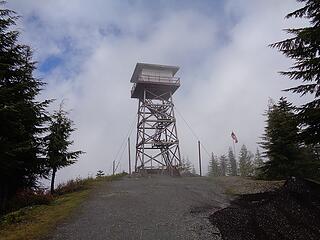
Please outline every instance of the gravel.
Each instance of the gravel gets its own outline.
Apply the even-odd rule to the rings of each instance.
[[[280,239],[287,240],[291,239],[298,240],[320,240],[320,185],[311,181],[293,178],[291,178],[280,188],[276,190],[260,193],[242,195],[241,197],[232,202],[230,206],[224,209],[217,211],[210,216],[210,220],[214,226],[217,226],[221,232],[223,239],[228,240],[252,240],[256,239],[263,240],[276,240]]]
[[[77,211],[67,220],[57,226],[50,239],[58,240],[61,239],[126,239],[124,240],[134,239],[221,239],[220,231],[210,223],[209,218],[214,212],[219,210],[228,206],[229,202],[229,198],[224,194],[222,189],[208,178],[192,177],[183,177],[153,176],[151,177],[127,177],[117,181],[103,183]]]

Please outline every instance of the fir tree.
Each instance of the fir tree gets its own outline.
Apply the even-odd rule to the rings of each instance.
[[[227,172],[227,159],[225,155],[221,155],[223,156],[220,156],[220,175],[222,176],[226,176]]]
[[[229,175],[233,176],[237,176],[237,164],[236,159],[234,155],[233,151],[231,147],[229,147],[228,155],[229,167]]]
[[[255,176],[259,176],[261,173],[261,167],[262,167],[264,163],[263,162],[262,157],[258,148],[257,149],[255,155],[253,164],[254,166],[254,174]]]
[[[51,171],[51,193],[55,192],[54,191],[54,186],[55,178],[57,170],[75,163],[75,162],[79,155],[83,153],[82,151],[68,151],[68,148],[72,145],[73,141],[69,140],[71,134],[74,130],[72,127],[73,123],[68,117],[66,112],[62,109],[62,105],[61,104],[59,110],[54,113],[51,117],[51,122],[49,128],[49,134],[46,138],[47,148],[47,156],[48,160],[47,162],[47,166]]]
[[[212,152],[211,160],[210,158],[209,164],[208,175],[209,177],[213,177],[220,176],[220,171],[218,161],[216,157]]]
[[[191,172],[192,168],[192,165],[188,157],[186,158],[183,157],[181,161],[181,170],[185,172]]]
[[[302,148],[299,142],[298,129],[298,123],[295,117],[294,110],[291,103],[289,103],[286,99],[282,97],[277,104],[270,106],[267,112],[267,125],[265,128],[265,133],[262,139],[264,140],[260,144],[265,151],[264,153],[268,160],[261,169],[262,171],[262,175],[268,178],[280,179],[292,176],[305,176],[309,174],[308,172],[313,168],[309,158],[306,153],[306,149]]]
[[[192,168],[191,173],[194,175],[196,175],[196,171],[194,165],[192,165]]]
[[[280,51],[286,56],[294,61],[294,63],[290,70],[281,72],[281,74],[286,76],[293,80],[296,80],[302,82],[298,86],[291,88],[285,90],[287,91],[291,91],[300,95],[309,95],[313,96],[313,100],[303,105],[299,109],[298,118],[301,129],[300,137],[305,144],[310,145],[315,149],[320,143],[320,69],[320,4],[319,0],[297,0],[304,3],[303,7],[293,12],[290,13],[285,17],[290,18],[305,18],[309,20],[308,26],[301,28],[289,29],[285,30],[293,37],[270,45]]]
[[[239,155],[239,171],[241,176],[251,176],[253,173],[253,169],[252,162],[253,154],[249,151],[247,149],[245,145],[242,145]]]
[[[11,196],[19,189],[36,187],[37,179],[45,174],[45,162],[43,157],[43,146],[42,133],[45,131],[44,124],[48,119],[45,111],[49,101],[40,102],[36,100],[43,86],[42,82],[34,77],[35,64],[32,60],[32,52],[29,46],[18,43],[19,33],[15,28],[15,23],[18,18],[15,12],[7,9],[2,8],[4,3],[0,1],[0,103],[0,205],[0,209],[4,209],[6,200]]]

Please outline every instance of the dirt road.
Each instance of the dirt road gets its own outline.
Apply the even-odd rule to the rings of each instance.
[[[146,178],[130,178],[126,177],[121,180],[112,182],[106,182],[94,192],[91,196],[70,219],[60,224],[54,232],[51,239],[57,240],[68,239],[106,239],[110,240],[119,239],[127,240],[134,239],[221,239],[219,231],[210,224],[208,217],[211,213],[228,205],[229,201],[228,197],[223,194],[223,190],[211,180],[207,178],[191,177],[174,178],[166,176],[155,176]]]

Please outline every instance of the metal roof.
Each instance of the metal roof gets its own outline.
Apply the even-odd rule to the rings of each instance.
[[[132,76],[130,82],[137,82],[137,80],[143,68],[144,69],[161,70],[171,70],[172,72],[173,77],[179,69],[179,67],[177,66],[161,65],[157,64],[141,63],[137,63],[136,65]]]

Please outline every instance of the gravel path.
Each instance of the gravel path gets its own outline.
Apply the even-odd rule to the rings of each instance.
[[[53,233],[51,239],[57,240],[74,239],[106,239],[110,240],[117,239],[167,239],[222,239],[219,230],[212,226],[207,217],[214,212],[227,206],[229,202],[228,197],[224,195],[222,189],[207,178],[193,177],[186,177],[176,178],[165,176],[153,176],[146,178],[131,178],[127,177],[117,181],[103,183],[79,209],[70,219],[59,225]]]

